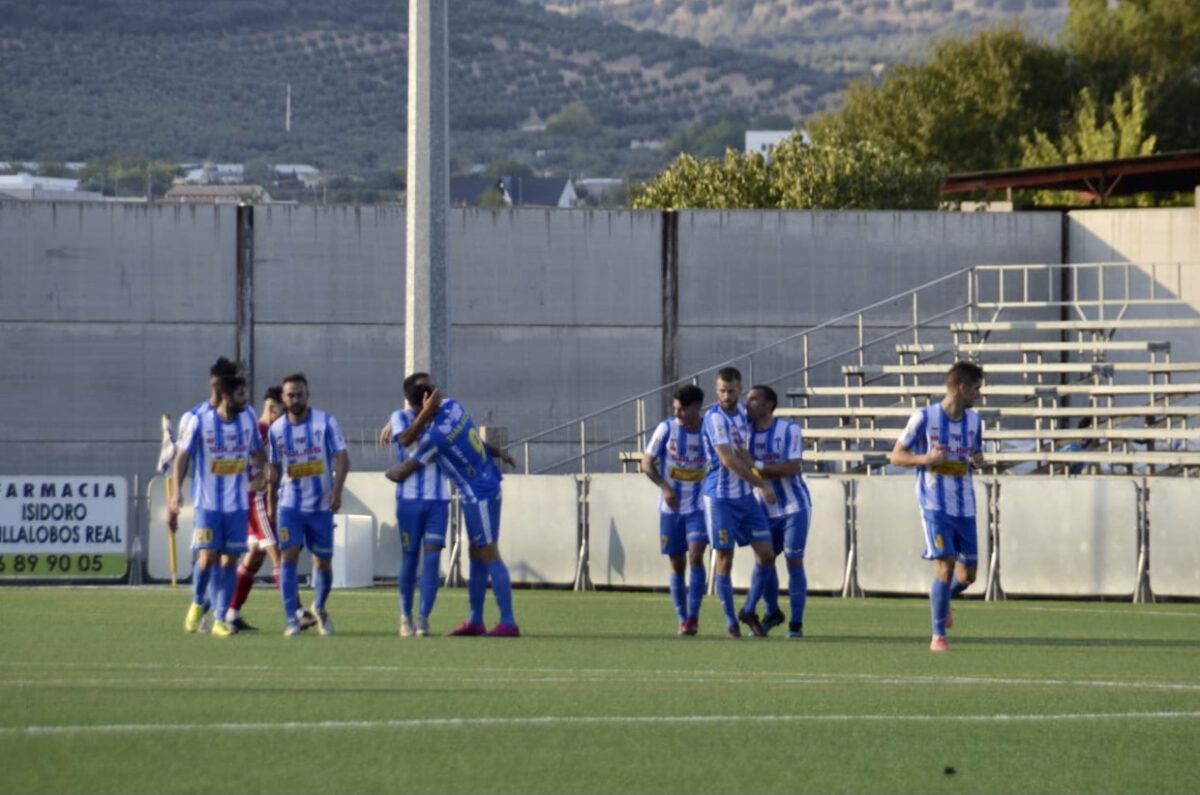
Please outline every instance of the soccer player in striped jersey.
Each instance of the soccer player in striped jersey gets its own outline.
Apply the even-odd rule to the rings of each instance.
[[[680,624],[679,635],[697,635],[699,612],[707,585],[704,556],[708,541],[702,498],[705,463],[703,446],[700,436],[704,394],[700,387],[689,384],[679,388],[673,395],[673,417],[659,423],[646,446],[641,461],[641,470],[660,490],[660,544],[662,553],[668,556],[670,568],[669,588]],[[685,585],[685,566],[691,569],[691,580]]]
[[[775,504],[764,504],[770,526],[774,551],[785,556],[789,578],[788,590],[791,612],[788,637],[796,640],[803,636],[803,619],[806,602],[807,584],[804,567],[804,555],[811,519],[811,497],[801,474],[803,448],[801,428],[791,421],[773,416],[779,400],[776,393],[770,386],[759,385],[751,388],[747,396],[746,409],[750,427],[749,453],[754,459],[754,470],[768,482],[777,499]],[[768,611],[761,622],[766,632],[786,620],[778,604],[779,585],[777,570],[773,565],[766,574],[763,592]],[[756,614],[757,605],[748,598],[742,614]]]
[[[916,468],[916,494],[924,525],[925,549],[923,557],[934,561],[935,575],[930,592],[932,627],[931,651],[948,651],[946,632],[952,625],[951,600],[975,581],[978,558],[975,499],[971,469],[983,466],[980,415],[971,409],[979,398],[984,376],[982,368],[970,362],[960,361],[951,366],[946,376],[946,392],[943,400],[914,412],[890,456],[892,465]]]
[[[398,443],[411,445],[408,458],[388,469],[385,476],[400,484],[434,460],[458,489],[469,542],[469,617],[449,635],[459,636],[519,637],[520,633],[513,612],[510,574],[500,555],[497,542],[500,527],[501,485],[502,477],[491,450],[483,441],[474,422],[457,401],[442,398],[441,394],[429,381],[413,384],[405,391],[408,404],[422,406],[413,422],[398,439]],[[489,577],[500,615],[499,622],[489,632],[483,622],[483,609]]]
[[[232,635],[236,630],[225,621],[235,580],[234,569],[238,556],[245,550],[248,515],[248,491],[251,467],[262,467],[264,460],[262,444],[257,428],[244,411],[247,401],[245,382],[239,375],[221,377],[218,386],[220,402],[216,409],[198,414],[193,421],[186,424],[174,465],[176,482],[181,482],[192,458],[197,462],[192,488],[196,519],[192,546],[198,552],[193,573],[193,599],[185,620],[185,631],[196,632],[205,611],[203,604],[210,579],[215,579],[215,621],[211,633],[220,637]],[[177,517],[180,507],[180,496],[177,490],[172,496],[169,511]]]
[[[757,560],[750,586],[761,594],[766,570],[774,567],[775,557],[766,515],[753,490],[759,488],[764,503],[775,503],[775,494],[753,470],[753,462],[748,453],[749,429],[745,410],[739,402],[741,391],[741,374],[736,368],[726,367],[718,371],[716,381],[717,401],[705,415],[702,424],[702,438],[707,470],[704,485],[705,516],[711,544],[716,552],[715,588],[726,617],[728,637],[741,638],[738,620],[743,617],[755,636],[763,637],[766,633],[756,616],[739,617],[735,610],[731,573],[735,546],[751,545]]]
[[[313,557],[313,579],[314,597],[312,609],[320,635],[333,635],[333,623],[325,607],[332,584],[333,516],[340,508],[344,484],[350,465],[346,442],[336,418],[327,412],[309,406],[308,381],[301,372],[283,378],[282,393],[286,414],[273,422],[268,431],[269,472],[268,513],[276,522],[281,561],[280,588],[286,623],[285,636],[300,634],[303,614],[299,599],[297,565],[302,547],[307,546]]]
[[[266,486],[262,478],[257,489],[252,488],[249,497],[250,505],[247,552],[237,570],[237,581],[227,620],[239,631],[251,631],[257,629],[243,620],[240,612],[249,595],[264,559],[270,556],[274,583],[278,590],[281,559],[277,544],[277,535],[275,526],[268,516]],[[268,430],[270,425],[283,414],[282,389],[279,385],[267,388],[264,396],[262,409],[256,424],[265,449],[268,442]],[[316,617],[305,609],[300,628],[306,629],[316,624]]]
[[[396,486],[396,513],[402,555],[398,578],[400,609],[400,637],[423,637],[429,635],[429,618],[435,603],[439,584],[441,551],[444,547],[449,514],[450,482],[434,459]],[[409,404],[392,413],[388,428],[389,438],[394,447],[397,464],[403,464],[409,456],[408,448],[398,442],[412,425],[421,404]],[[405,378],[403,385],[406,394],[414,384],[433,385],[427,373],[414,373]],[[412,616],[419,566],[420,568],[420,608],[415,623]]]

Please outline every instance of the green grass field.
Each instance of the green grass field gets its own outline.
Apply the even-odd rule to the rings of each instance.
[[[285,639],[276,594],[263,587],[253,595],[244,614],[264,631],[223,639],[183,634],[187,589],[76,588],[0,588],[0,790],[6,793],[347,792],[749,792],[1196,792],[1200,787],[1200,606],[1061,602],[957,603],[950,655],[929,654],[926,601],[811,598],[804,641],[725,639],[715,597],[707,598],[699,637],[678,639],[666,594],[516,592],[524,639],[397,638],[395,591],[334,592],[329,605],[339,634]],[[433,621],[437,632],[459,623],[466,609],[463,589],[443,590]]]

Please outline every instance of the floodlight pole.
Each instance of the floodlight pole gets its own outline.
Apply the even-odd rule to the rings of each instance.
[[[448,161],[448,0],[410,0],[408,34],[408,93],[406,209],[405,373],[427,371],[440,386],[448,381],[447,341],[448,335],[446,271],[447,261],[446,222],[449,188]]]

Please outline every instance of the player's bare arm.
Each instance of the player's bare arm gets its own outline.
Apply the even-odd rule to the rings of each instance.
[[[749,465],[739,456],[734,452],[734,448],[730,445],[724,444],[717,444],[714,448],[723,466],[735,475],[745,481],[760,489],[765,502],[773,504],[777,501],[773,489],[767,488],[767,482],[754,473],[753,467]]]
[[[516,463],[515,458],[505,450],[488,442],[484,442],[485,447],[488,449],[493,457],[501,461],[510,467],[515,467]]]
[[[640,469],[662,492],[665,504],[673,510],[679,509],[678,498],[673,487],[661,475],[658,471],[653,458],[650,454],[644,453],[641,460]]]
[[[267,512],[269,521],[273,523],[277,520],[277,510],[278,490],[281,478],[281,466],[277,463],[273,463],[266,466],[267,483],[265,491]]]
[[[419,438],[439,411],[442,403],[442,394],[439,389],[435,389],[425,396],[421,409],[410,426],[401,433],[396,436],[397,443],[404,447],[408,447]]]
[[[344,450],[334,453],[334,470],[333,485],[330,503],[330,510],[336,513],[340,509],[345,480],[349,472],[350,464],[348,452]]]
[[[778,462],[756,462],[755,469],[763,480],[791,479],[802,470],[802,461],[798,459]]]
[[[945,447],[939,444],[933,445],[927,454],[914,454],[898,440],[890,454],[890,461],[892,465],[909,468],[921,466],[931,467],[943,463],[945,459]]]
[[[423,465],[414,458],[408,458],[403,463],[394,465],[385,472],[385,477],[394,482],[401,483]]]
[[[179,487],[187,473],[190,462],[190,456],[187,451],[182,449],[177,452],[172,471],[175,487],[171,491],[168,507],[167,516],[168,525],[171,531],[177,530],[178,519],[182,502],[181,491]]]
[[[390,420],[381,427],[378,436],[378,442],[379,446],[384,447],[388,446],[392,439],[391,421]]]

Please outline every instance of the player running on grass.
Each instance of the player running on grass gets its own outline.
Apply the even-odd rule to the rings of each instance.
[[[978,557],[975,497],[971,469],[983,466],[980,415],[971,409],[979,398],[984,376],[983,369],[974,363],[959,361],[946,374],[946,392],[942,401],[923,408],[913,414],[890,456],[892,465],[916,468],[917,499],[924,526],[925,546],[923,557],[934,561],[935,574],[930,593],[932,625],[931,652],[948,651],[946,632],[952,625],[951,600],[975,581]]]
[[[332,583],[333,515],[340,509],[343,488],[350,466],[346,443],[338,422],[333,415],[308,405],[308,381],[301,372],[283,378],[282,395],[286,413],[273,422],[268,431],[269,469],[268,518],[276,520],[281,561],[280,588],[286,623],[285,636],[300,635],[303,613],[300,604],[296,569],[302,547],[306,545],[312,554],[314,599],[312,609],[321,635],[333,635],[333,624],[325,607]]]
[[[760,385],[752,387],[747,396],[746,409],[750,427],[749,453],[754,459],[755,471],[769,483],[777,499],[774,504],[765,504],[775,554],[785,554],[789,578],[788,590],[791,612],[788,637],[795,640],[802,637],[807,585],[804,567],[804,554],[811,518],[811,498],[801,473],[803,446],[801,428],[791,421],[773,416],[779,400],[772,387]],[[767,571],[762,593],[767,606],[767,614],[762,621],[763,630],[768,632],[786,619],[778,604],[779,585],[777,568],[773,566]],[[755,615],[758,605],[748,600],[742,614]]]
[[[745,410],[738,401],[741,393],[741,374],[736,368],[726,367],[718,371],[716,381],[717,403],[710,408],[703,420],[702,435],[707,467],[704,489],[705,515],[711,543],[716,552],[715,587],[726,617],[728,637],[740,638],[739,618],[747,622],[755,636],[763,637],[766,633],[756,616],[746,615],[740,617],[736,614],[731,574],[735,545],[751,545],[756,559],[748,601],[756,600],[755,594],[762,592],[768,570],[774,568],[775,560],[766,514],[753,493],[754,488],[760,489],[763,501],[769,504],[775,502],[775,493],[754,471],[747,449],[749,430]]]
[[[701,433],[704,393],[700,387],[690,384],[680,387],[673,395],[674,417],[663,421],[657,426],[646,447],[641,460],[641,470],[660,490],[660,544],[662,553],[668,556],[670,568],[669,588],[679,622],[679,635],[697,635],[700,609],[707,586],[707,574],[704,558],[708,543],[702,500],[705,461]],[[685,566],[691,569],[691,578],[685,587]]]
[[[185,425],[174,467],[175,482],[181,482],[192,458],[197,462],[193,481],[193,497],[195,508],[193,547],[197,552],[193,575],[193,599],[185,620],[185,631],[196,632],[205,611],[204,602],[210,579],[214,581],[214,606],[217,619],[212,628],[212,634],[221,638],[237,632],[224,620],[234,585],[236,557],[246,549],[249,473],[252,467],[261,468],[264,462],[262,443],[255,424],[244,411],[247,401],[245,382],[240,376],[228,375],[220,378],[218,385],[219,404],[216,409],[201,413]],[[177,489],[171,496],[170,513],[177,517],[181,500]]]
[[[398,439],[398,443],[414,445],[405,461],[390,468],[385,476],[400,484],[434,459],[459,490],[469,543],[470,562],[468,592],[470,611],[466,621],[448,634],[459,636],[489,635],[495,637],[518,637],[520,633],[513,613],[511,580],[507,567],[501,558],[497,544],[500,522],[502,476],[487,445],[480,438],[477,426],[461,405],[453,399],[444,399],[430,382],[413,383],[405,392],[409,405],[422,406],[412,424]],[[501,619],[489,632],[483,622],[483,609],[489,577]]]
[[[273,579],[278,590],[281,559],[278,549],[276,528],[268,515],[265,483],[259,483],[260,487],[249,494],[250,507],[248,530],[248,549],[237,570],[237,580],[227,619],[238,631],[252,631],[257,629],[246,622],[239,614],[253,587],[256,576],[266,556],[271,558]],[[267,389],[263,401],[263,407],[256,423],[265,449],[268,442],[268,430],[270,425],[284,413],[282,398],[282,386],[272,386]],[[300,624],[301,629],[306,629],[316,624],[316,617],[309,611],[304,609]]]

